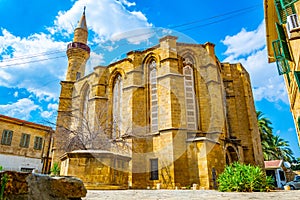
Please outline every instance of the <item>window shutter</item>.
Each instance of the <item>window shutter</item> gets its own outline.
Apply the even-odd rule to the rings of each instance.
[[[275,0],[276,9],[279,21],[280,21],[280,24],[282,24],[286,23],[287,17],[288,16],[292,14],[295,14],[295,11],[294,4],[292,4],[298,0]]]
[[[300,92],[300,71],[294,71],[294,73],[298,87],[298,88]]]
[[[289,50],[288,43],[287,45],[286,39],[285,32],[283,28],[280,24],[276,23],[276,28],[278,36],[278,39],[280,43],[280,49],[282,56],[286,59],[291,61],[292,60],[291,57]]]
[[[7,131],[3,130],[1,141],[1,144],[5,144],[5,138],[6,132]]]
[[[288,74],[290,72],[290,68],[287,60],[283,59],[279,60],[276,61],[278,73],[279,75]]]
[[[38,149],[38,137],[35,137],[34,142],[34,149]]]
[[[13,135],[13,131],[9,131],[8,144],[11,145]]]
[[[29,147],[30,137],[30,135],[28,134],[26,134],[27,138],[26,136],[26,147]]]
[[[281,6],[284,8],[290,7],[291,6],[296,2],[299,0],[280,0]]]
[[[25,138],[24,134],[22,134],[20,142],[20,146],[23,147],[24,145],[24,136]]]

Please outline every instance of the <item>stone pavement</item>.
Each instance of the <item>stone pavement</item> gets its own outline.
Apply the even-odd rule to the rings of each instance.
[[[186,200],[184,199],[195,200],[201,199],[210,200],[238,200],[255,199],[290,200],[300,200],[300,190],[285,190],[269,192],[258,192],[248,193],[226,192],[220,192],[212,190],[88,190],[87,196],[81,199],[86,200],[120,200],[118,199],[125,200]]]

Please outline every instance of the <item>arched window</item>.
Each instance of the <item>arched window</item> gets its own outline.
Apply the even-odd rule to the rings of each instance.
[[[84,92],[83,98],[82,111],[82,115],[85,120],[87,120],[88,119],[89,105],[88,103],[89,97],[90,92],[89,87],[87,87]]]
[[[192,65],[193,63],[191,59],[187,58],[184,61],[183,73],[184,77],[185,98],[186,104],[186,111],[187,125],[187,129],[190,130],[197,130],[197,116],[196,111],[197,113],[195,97],[194,79],[194,75]]]
[[[156,61],[154,60],[152,60],[149,65],[149,69],[150,91],[150,118],[151,132],[157,132],[158,130],[158,107],[157,88],[157,70]]]
[[[121,128],[122,124],[122,84],[122,78],[120,74],[118,74],[115,79],[113,87],[113,106],[112,110],[113,114],[112,124],[113,122],[112,138],[114,139],[120,137]]]

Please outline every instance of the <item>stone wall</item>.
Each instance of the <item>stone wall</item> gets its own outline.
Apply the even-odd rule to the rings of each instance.
[[[128,189],[129,164],[130,158],[120,155],[105,151],[76,151],[74,152],[66,153],[61,159],[61,175],[66,176],[75,176],[81,179],[87,189]]]

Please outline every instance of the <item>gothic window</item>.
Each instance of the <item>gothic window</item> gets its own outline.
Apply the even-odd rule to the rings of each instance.
[[[153,132],[157,132],[158,130],[158,107],[157,88],[157,74],[156,63],[153,59],[152,63],[151,61],[149,66],[150,76],[150,113],[151,131]]]
[[[83,97],[82,113],[84,120],[88,120],[89,107],[88,103],[90,91],[88,87],[85,89],[85,91]]]
[[[113,115],[113,125],[112,138],[114,139],[120,137],[121,127],[122,123],[121,119],[122,113],[122,78],[120,74],[118,74],[115,79],[115,81],[113,87],[113,111],[112,109]]]
[[[196,106],[195,96],[194,79],[194,75],[192,66],[193,62],[192,63],[191,59],[186,58],[184,62],[183,74],[184,76],[185,99],[186,103],[186,111],[187,125],[187,129],[190,130],[197,130],[197,118],[196,111],[197,113]]]

